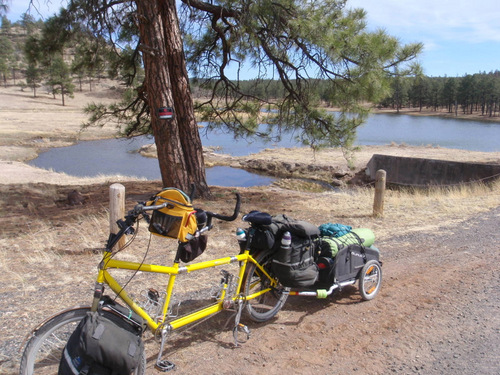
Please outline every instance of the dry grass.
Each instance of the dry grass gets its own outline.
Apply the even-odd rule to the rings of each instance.
[[[7,233],[0,238],[0,292],[5,297],[0,307],[4,312],[7,324],[21,324],[22,335],[9,331],[8,338],[18,345],[29,329],[48,316],[67,306],[89,303],[100,257],[100,252],[107,237],[109,224],[106,207],[96,205],[91,213],[83,215],[78,212],[88,208],[71,208],[66,215],[55,221],[49,216],[36,216],[36,225],[20,228],[15,234]],[[404,235],[420,231],[439,231],[442,226],[453,224],[460,230],[460,225],[467,225],[467,219],[479,213],[500,205],[500,181],[490,186],[478,185],[431,191],[386,191],[385,215],[379,219],[372,216],[373,188],[348,189],[337,192],[318,192],[286,190],[278,187],[245,188],[237,189],[242,197],[242,214],[255,209],[269,212],[273,214],[284,213],[292,217],[309,221],[317,225],[328,222],[337,222],[357,227],[367,227],[373,229],[377,237],[376,243],[383,252],[384,242],[394,236],[400,236],[399,246],[411,248],[414,244],[405,239]],[[140,227],[135,241],[117,256],[126,260],[156,264],[170,264],[174,258],[176,247],[175,241],[155,236],[151,238],[144,224]],[[196,299],[206,303],[217,288],[220,279],[219,268],[179,276],[174,299],[184,301],[180,308],[192,309]],[[217,221],[209,236],[209,247],[199,258],[200,261],[233,255],[239,251],[234,236],[235,228],[246,225],[238,220],[230,223]],[[160,291],[165,289],[168,279],[165,275],[138,273],[126,288],[135,300],[142,301],[141,292],[151,287]],[[234,204],[232,188],[213,188],[215,200],[195,202],[199,206],[212,211],[229,214]],[[29,216],[41,214],[34,207],[31,211],[26,208],[25,214],[14,217],[0,216],[0,220],[14,220],[22,224]],[[37,193],[43,198],[56,194],[51,186],[37,186]],[[130,280],[130,272],[117,270],[114,275],[122,285]],[[236,275],[235,264],[221,267]]]
[[[438,231],[440,226],[462,223],[470,217],[500,204],[500,181],[490,186],[475,185],[429,191],[386,191],[384,217],[375,219],[372,215],[373,188],[362,188],[333,192],[314,193],[293,191],[276,188],[256,188],[239,190],[244,199],[242,213],[257,209],[275,214],[283,212],[292,217],[307,220],[318,225],[327,222],[338,222],[357,227],[368,227],[374,229],[379,243],[396,235],[402,235],[417,231]],[[91,250],[101,249],[107,236],[108,226],[107,211],[87,216],[77,216],[70,222],[55,227],[48,222],[40,221],[36,228],[30,228],[14,238],[0,239],[0,284],[3,291],[15,289],[25,294],[35,293],[41,284],[50,284],[66,288],[70,285],[85,285],[90,289],[100,254]],[[150,239],[149,233],[143,224],[133,244],[117,256],[124,259],[138,262],[142,261],[148,248],[147,263],[168,264],[173,260],[176,247],[174,241],[154,236]],[[235,227],[245,225],[237,221],[230,223],[218,222],[210,234],[209,248],[198,260],[205,260],[230,255],[238,251],[234,237]],[[199,289],[216,287],[219,276],[204,272],[179,278],[179,289],[183,295]],[[145,285],[163,290],[167,279],[161,275],[138,274],[130,286],[132,293],[138,296]],[[227,190],[220,189],[215,201],[198,202],[201,206],[214,211],[229,212],[233,203]],[[117,271],[116,277],[123,282],[128,281],[129,273]]]

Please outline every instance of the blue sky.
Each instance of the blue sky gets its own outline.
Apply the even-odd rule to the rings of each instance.
[[[364,8],[367,12],[368,29],[384,29],[391,35],[399,38],[402,43],[419,42],[424,43],[424,50],[419,59],[426,75],[431,76],[461,76],[486,71],[500,70],[500,7],[497,0],[424,0],[413,1],[395,0],[348,0],[348,6]],[[32,0],[40,14],[46,17],[57,12],[61,5],[67,2],[64,0]],[[15,21],[28,9],[29,0],[8,0],[11,9],[7,15],[10,20]],[[31,12],[36,18],[40,18],[38,11],[33,8]]]
[[[367,12],[368,28],[384,28],[390,35],[398,37],[402,43],[419,42],[424,43],[424,50],[419,59],[426,75],[431,76],[447,76],[454,77],[486,71],[500,70],[500,8],[498,0],[421,0],[415,1],[393,0],[348,0],[348,6],[364,8]]]

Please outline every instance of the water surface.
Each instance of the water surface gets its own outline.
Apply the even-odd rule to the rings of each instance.
[[[385,145],[393,142],[419,146],[433,145],[449,148],[478,151],[500,151],[500,124],[475,121],[419,116],[379,114],[369,116],[367,123],[358,128],[356,145]],[[84,141],[70,147],[54,148],[40,154],[38,158],[31,161],[31,165],[77,176],[90,176],[116,174],[139,177],[154,180],[161,179],[157,159],[143,157],[136,152],[142,145],[153,143],[153,138],[146,136],[130,139],[113,139],[93,141]],[[219,152],[239,156],[256,153],[265,148],[272,148],[300,146],[294,139],[293,134],[284,135],[279,143],[270,143],[259,140],[249,141],[241,139],[236,141],[231,134],[218,131],[206,132],[201,130],[202,145],[217,147]],[[219,166],[206,169],[208,185],[231,186],[253,186],[269,184],[275,179],[239,169]]]

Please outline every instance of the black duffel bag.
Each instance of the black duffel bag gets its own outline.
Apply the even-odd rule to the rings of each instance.
[[[141,318],[126,308],[113,302],[100,305],[99,311],[93,312],[88,312],[70,337],[64,349],[59,368],[58,375],[74,375],[82,374],[95,375],[129,375],[139,367],[143,356],[144,347],[141,337],[145,326]]]

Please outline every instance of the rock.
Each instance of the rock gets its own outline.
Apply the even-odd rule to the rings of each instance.
[[[87,198],[76,190],[74,190],[69,193],[68,194],[67,199],[67,203],[71,206],[80,205],[84,204],[84,203]]]

